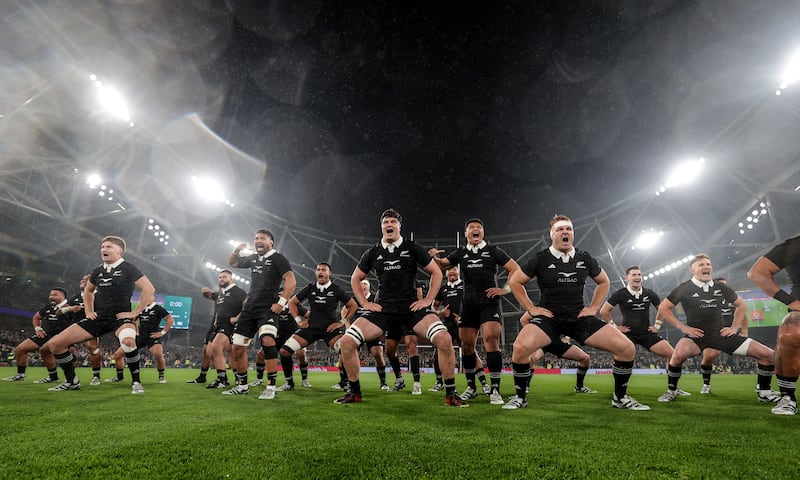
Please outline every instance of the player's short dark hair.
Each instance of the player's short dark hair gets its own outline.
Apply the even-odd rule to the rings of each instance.
[[[483,221],[480,219],[476,217],[474,217],[467,220],[466,221],[464,225],[465,230],[466,229],[470,223],[479,223],[483,228],[484,224]]]
[[[641,269],[638,265],[634,265],[629,267],[625,270],[625,274],[627,275],[633,270],[641,270]]]
[[[704,253],[697,253],[692,259],[690,263],[690,266],[699,261],[703,259],[706,259],[710,261],[710,257],[708,254]]]
[[[102,239],[101,243],[109,242],[114,244],[120,247],[123,251],[124,252],[126,248],[126,244],[125,240],[120,237],[116,236],[106,236]]]
[[[401,214],[397,211],[391,208],[389,208],[382,213],[380,217],[380,221],[382,222],[384,218],[395,218],[400,223],[402,223],[402,218]]]
[[[331,272],[332,270],[332,268],[330,264],[326,262],[320,262],[316,265],[319,266],[326,266]]]
[[[727,283],[727,279],[724,277],[718,277],[713,279],[713,281],[716,283]]]
[[[60,287],[55,287],[50,289],[52,290],[50,291],[57,291],[61,292],[64,296],[66,299],[67,295],[67,291],[64,288]]]
[[[262,234],[267,235],[274,243],[274,236],[271,231],[270,231],[266,229],[260,229],[256,231],[256,234]]]
[[[569,217],[563,214],[558,214],[554,215],[550,222],[550,228],[552,229],[553,225],[559,221],[567,221],[571,223],[572,221]]]
[[[232,271],[231,271],[227,269],[224,269],[219,272],[220,273],[226,273],[232,276],[233,275]]]

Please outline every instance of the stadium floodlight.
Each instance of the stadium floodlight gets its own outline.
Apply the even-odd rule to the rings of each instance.
[[[798,50],[790,57],[784,70],[779,88],[776,92],[776,95],[781,95],[781,92],[797,81],[800,77],[800,50]]]
[[[197,195],[207,201],[218,202],[216,201],[222,202],[225,198],[222,186],[215,180],[209,177],[204,177],[192,176],[191,179]]]
[[[102,182],[102,181],[101,177],[97,174],[95,173],[91,173],[93,174],[88,175],[86,180],[86,184],[90,186],[89,187],[93,189],[98,187]]]
[[[113,116],[130,123],[131,121],[129,109],[122,95],[115,88],[100,84],[98,86],[98,97],[105,110]]]
[[[657,243],[660,237],[664,235],[664,231],[656,231],[652,229],[648,231],[643,231],[641,235],[637,239],[632,249],[647,249],[651,247]]]
[[[689,255],[666,264],[662,267],[655,269],[651,272],[646,274],[643,274],[643,278],[648,279],[656,277],[654,276],[662,275],[673,270],[675,270],[682,265],[689,263],[694,257],[693,255]]]
[[[758,224],[762,217],[766,216],[769,212],[767,208],[769,206],[769,202],[765,200],[760,200],[748,214],[743,221],[738,222],[738,228],[740,235],[746,234],[748,230],[751,230],[755,228],[755,224]]]
[[[698,176],[705,159],[701,157],[700,159],[680,163],[672,170],[665,185],[666,188],[671,188],[688,184]]]
[[[203,199],[209,202],[221,202],[232,208],[236,205],[229,199],[226,197],[224,190],[218,182],[212,178],[208,177],[191,176],[191,180],[198,195]]]
[[[674,167],[667,178],[665,184],[660,187],[655,193],[656,197],[667,191],[668,189],[685,185],[691,183],[699,174],[705,161],[705,158],[701,157],[697,159],[683,162]]]

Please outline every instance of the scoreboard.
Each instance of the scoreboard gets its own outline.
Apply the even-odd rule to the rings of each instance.
[[[191,317],[192,297],[179,296],[156,294],[156,302],[164,307],[174,318],[174,323],[172,328],[177,329],[188,329]],[[133,295],[131,299],[132,308],[135,309],[139,302],[140,296],[140,292],[136,291]],[[161,326],[165,323],[163,320]]]

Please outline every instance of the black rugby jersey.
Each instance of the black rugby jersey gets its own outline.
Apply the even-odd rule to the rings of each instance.
[[[68,300],[67,305],[72,306],[79,306],[83,308],[84,306],[83,291],[75,295]],[[77,312],[70,312],[66,315],[70,317],[70,318],[73,323],[77,322],[85,318],[85,310],[81,310]]]
[[[415,281],[418,267],[426,268],[433,260],[424,248],[412,241],[401,239],[400,244],[391,246],[391,251],[380,243],[366,251],[358,264],[358,268],[365,273],[375,270],[378,278],[380,295],[377,301],[383,308],[383,312],[408,312],[410,305],[417,300]]]
[[[602,271],[598,263],[591,255],[584,251],[575,249],[575,255],[565,263],[562,259],[554,256],[548,248],[537,253],[521,267],[522,272],[529,277],[536,277],[541,294],[540,306],[546,308],[555,314],[580,311],[584,306],[583,291],[587,278],[593,278],[599,275]]]
[[[123,261],[118,265],[109,269],[104,265],[95,268],[90,275],[90,282],[95,286],[94,311],[100,317],[115,317],[117,313],[131,312],[131,297],[135,289],[135,282],[144,276],[140,270],[128,261]]]
[[[466,246],[462,246],[446,257],[448,261],[452,266],[460,265],[461,279],[464,283],[464,287],[467,292],[484,292],[486,289],[496,287],[496,275],[511,258],[499,247],[486,243],[476,252]]]
[[[238,257],[236,268],[249,268],[251,272],[251,283],[245,309],[260,308],[266,307],[278,302],[283,275],[292,270],[289,262],[286,257],[276,251],[272,250],[262,257],[255,253],[251,255]]]
[[[49,304],[41,308],[38,312],[41,321],[41,325],[47,335],[51,336],[60,332],[73,323],[71,316],[69,315],[60,314],[60,309],[63,307],[68,305],[68,302],[64,301],[55,305]]]
[[[722,318],[723,326],[728,327],[732,326],[735,309],[734,305],[723,300],[723,304],[721,308],[721,314]]]
[[[215,301],[214,310],[214,319],[218,325],[223,324],[240,313],[243,307],[244,302],[247,297],[247,293],[241,288],[236,285],[232,285],[226,290],[212,293],[211,298]]]
[[[465,289],[463,280],[459,279],[460,280],[451,285],[447,282],[444,282],[437,296],[437,299],[440,303],[440,309],[441,309],[448,305],[452,314],[461,315],[461,307]]]
[[[160,322],[170,314],[164,307],[158,304],[146,307],[138,316],[139,324],[138,336],[148,337],[153,333],[160,331],[161,327]]]
[[[284,308],[284,309],[278,316],[278,322],[291,322],[293,326],[297,323],[294,318],[292,318],[291,314],[288,308]],[[308,310],[302,304],[298,304],[297,306],[298,315],[304,318]]]
[[[781,269],[784,269],[788,275],[792,284],[790,295],[793,300],[800,300],[800,235],[789,239],[773,248],[764,256]]]
[[[646,332],[650,325],[650,309],[651,305],[657,309],[661,301],[658,295],[653,291],[643,287],[638,293],[638,297],[632,294],[627,287],[615,291],[607,300],[610,305],[615,306],[619,305],[620,310],[622,314],[622,325],[630,327],[632,332]]]
[[[727,304],[733,305],[739,297],[734,290],[727,286],[713,281],[713,285],[708,287],[708,291],[706,291],[689,280],[676,287],[666,298],[675,305],[682,304],[687,320],[687,325],[709,332],[717,333],[723,328],[722,309]]]
[[[324,289],[319,288],[317,283],[312,283],[308,285],[296,294],[297,299],[302,302],[307,299],[310,311],[309,322],[309,327],[324,329],[332,323],[339,321],[339,302],[343,305],[347,303],[351,297],[345,293],[343,289],[332,282]]]

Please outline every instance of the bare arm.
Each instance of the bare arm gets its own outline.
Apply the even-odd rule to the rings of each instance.
[[[736,334],[741,327],[743,337],[748,335],[748,328],[746,314],[746,303],[742,298],[737,296],[737,298],[733,305],[735,307],[733,319],[730,329],[729,335]],[[725,336],[729,336],[724,333],[720,332]],[[721,330],[724,331],[725,327]]]
[[[170,314],[165,317],[166,322],[164,327],[159,332],[155,332],[151,334],[151,338],[160,338],[164,336],[171,329],[174,324],[174,317]]]
[[[500,288],[496,287],[490,288],[485,291],[487,297],[492,298],[500,296],[504,296],[511,292],[511,291],[507,284],[506,286]],[[508,272],[509,276],[521,268],[519,266],[514,259],[511,259],[502,267]]]
[[[428,253],[436,263],[443,271],[448,268],[452,265],[447,258],[438,257],[437,255],[444,252],[444,250],[434,248],[428,249]]]
[[[593,281],[597,284],[593,294],[591,303],[587,306],[579,313],[579,317],[592,315],[596,315],[604,302],[610,289],[610,281],[605,271],[601,269],[601,272],[595,277],[593,277]]]
[[[279,301],[271,306],[270,309],[273,313],[278,314],[282,312],[284,308],[290,302],[287,300],[293,296],[296,285],[296,280],[293,271],[289,270],[283,274],[283,296],[279,297]]]
[[[675,306],[670,300],[664,299],[660,304],[658,310],[658,316],[674,326],[684,334],[699,337],[703,337],[703,331],[697,328],[691,327],[688,326],[679,321],[672,311]]]
[[[553,314],[547,309],[535,306],[529,297],[524,286],[531,278],[526,275],[520,268],[509,276],[508,283],[510,289],[524,311],[529,313],[532,316],[538,316],[542,315],[547,317],[552,318]]]
[[[288,309],[292,319],[296,319],[299,315],[299,310],[297,307],[300,302],[296,295],[293,295],[288,303]]]
[[[600,310],[599,314],[606,322],[610,324],[614,324],[613,319],[611,312],[614,307],[607,302],[604,303]]]
[[[237,267],[239,255],[241,251],[247,248],[247,243],[241,243],[235,247],[233,251],[229,254],[228,258],[228,262],[231,267]]]
[[[426,297],[411,304],[412,311],[417,311],[432,305],[437,295],[442,283],[443,276],[442,271],[435,262],[431,261],[425,268],[425,271],[429,273],[431,276],[428,293]]]
[[[86,318],[94,320],[97,316],[94,310],[94,300],[95,296],[94,294],[96,286],[90,281],[88,281],[84,289],[84,306]]]
[[[345,305],[343,309],[343,316],[342,314],[343,319],[349,322],[355,314],[359,305],[355,301],[352,297]]]
[[[143,276],[135,282],[136,287],[140,289],[140,302],[134,312],[136,317],[149,305],[155,301],[155,288],[146,276]]]
[[[776,283],[774,277],[781,269],[767,258],[762,256],[756,262],[747,273],[748,278],[760,289],[766,294],[775,297],[781,291],[780,287]],[[800,300],[794,300],[787,304],[790,310],[800,310]],[[784,296],[787,293],[783,292]]]
[[[117,313],[116,317],[119,319],[136,319],[147,306],[152,304],[155,300],[155,288],[146,276],[142,275],[135,283],[135,285],[140,291],[140,300],[135,310],[131,312],[123,312]],[[86,301],[86,296],[84,296],[84,301]]]
[[[367,303],[369,303],[366,297],[363,292],[360,284],[362,280],[366,279],[367,273],[364,272],[357,266],[354,270],[351,276],[351,288],[353,292],[355,298],[357,302],[365,308]]]
[[[46,335],[45,331],[41,325],[41,320],[42,322],[41,316],[38,311],[37,311],[32,318],[32,322],[36,336],[43,339]]]

